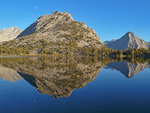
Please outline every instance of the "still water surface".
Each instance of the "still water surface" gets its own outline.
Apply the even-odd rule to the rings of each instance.
[[[4,58],[0,60],[0,109],[2,113],[101,113],[99,112],[106,113],[150,113],[150,64],[146,62],[142,63],[134,63],[122,61],[123,62],[114,62],[98,60],[84,60],[80,59],[78,62],[76,59],[69,59],[37,58]]]

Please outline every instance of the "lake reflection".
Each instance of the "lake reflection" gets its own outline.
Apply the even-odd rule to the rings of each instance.
[[[140,63],[139,62],[135,63],[122,61],[123,62],[112,62],[108,64],[107,64],[105,68],[107,69],[118,70],[119,71],[126,76],[126,77],[131,78],[136,74],[147,68],[150,68],[150,64],[148,62]]]
[[[136,112],[134,113],[150,112],[149,106],[150,104],[150,97],[149,99],[150,90],[149,86],[150,86],[149,68],[150,66],[148,62],[143,62],[141,63],[137,62],[135,63],[123,61],[118,62],[113,60],[107,59],[103,59],[95,57],[86,58],[58,57],[25,57],[19,58],[0,58],[0,84],[2,93],[0,93],[1,105],[2,112],[13,113],[24,113],[29,112],[34,113],[64,113],[68,112],[73,113],[90,113],[92,112],[97,113],[101,112],[106,113],[115,113],[119,112],[126,113],[126,112],[131,113]],[[137,74],[137,77],[133,77],[133,76]],[[4,109],[9,107],[9,105],[10,109]],[[126,77],[122,76],[125,75]]]
[[[0,75],[0,77],[4,80],[16,81],[22,78],[28,82],[37,89],[40,93],[44,94],[48,94],[55,98],[62,97],[69,97],[72,92],[75,89],[84,87],[86,84],[94,80],[100,71],[102,66],[104,66],[104,63],[103,63],[96,58],[87,59],[81,58],[54,58],[56,57],[48,58],[41,57],[43,58],[34,57],[36,58],[17,58],[1,59],[1,65],[6,67],[1,67],[2,72]]]

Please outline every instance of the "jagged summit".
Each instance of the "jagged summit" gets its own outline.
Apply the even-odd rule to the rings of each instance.
[[[36,21],[24,30],[18,37],[26,36],[32,34],[36,32],[42,32],[44,35],[44,31],[45,33],[48,29],[49,31],[51,30],[55,30],[56,25],[61,24],[65,22],[69,22],[68,23],[72,21],[74,21],[74,20],[71,16],[71,14],[64,12],[54,11],[56,12],[51,13],[53,14],[48,15],[44,15],[39,17],[37,21]]]
[[[133,32],[129,31],[126,33],[126,34],[135,36]]]
[[[133,32],[127,32],[126,34],[119,39],[116,40],[111,42],[110,41],[106,41],[105,45],[109,47],[109,48],[116,49],[121,49],[122,50],[134,48],[146,48],[147,50],[148,47],[147,42],[146,42],[138,37],[136,36],[135,35]]]
[[[57,15],[58,16],[62,14],[64,15],[72,18],[71,14],[66,12],[63,12],[55,11],[50,15]]]
[[[55,11],[51,14],[54,15],[61,13],[58,11]]]
[[[0,42],[9,41],[15,39],[22,31],[22,30],[16,27],[12,27],[8,28],[5,28],[1,30],[0,31]]]
[[[126,32],[128,33],[124,34],[130,38],[132,38],[136,37],[134,33],[132,32]]]
[[[123,36],[121,38],[131,39],[135,39],[136,37],[134,33],[132,32],[128,32]],[[138,37],[137,36],[137,38],[138,38]]]

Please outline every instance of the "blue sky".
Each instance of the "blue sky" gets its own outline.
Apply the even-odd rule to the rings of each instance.
[[[6,28],[8,27],[15,26],[24,30],[27,27],[36,20],[39,16],[44,15],[50,14],[55,11],[66,12],[71,13],[71,14],[75,20],[84,22],[85,23],[90,27],[94,29],[102,40],[103,41],[108,40],[119,38],[127,32],[130,31],[134,32],[136,36],[137,36],[145,40],[150,42],[150,0],[1,0],[0,7],[0,29]]]

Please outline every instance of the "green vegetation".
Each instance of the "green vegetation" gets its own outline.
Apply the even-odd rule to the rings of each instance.
[[[63,35],[59,37],[64,37],[69,40],[67,41],[59,41],[53,42],[55,41],[49,41],[49,42],[45,40],[41,39],[42,40],[38,40],[33,43],[32,44],[32,40],[29,40],[21,44],[16,47],[14,46],[17,45],[17,41],[2,43],[4,44],[0,46],[0,55],[32,55],[30,54],[39,55],[55,55],[53,56],[61,55],[59,56],[66,55],[79,55],[88,56],[99,55],[100,51],[100,49],[92,46],[89,47],[89,46],[78,47],[77,41],[75,40],[78,40],[77,37],[73,37],[73,36],[67,34],[63,34]],[[12,42],[15,45],[11,45]]]
[[[134,59],[138,57],[139,58],[150,58],[150,49],[137,49],[123,50],[125,51],[119,50],[115,50],[108,48],[105,46],[101,47],[101,50],[100,48],[84,46],[82,47],[78,47],[78,46],[75,40],[77,40],[69,35],[64,34],[63,38],[64,37],[65,37],[69,39],[68,42],[63,42],[59,41],[55,42],[50,41],[48,42],[44,40],[40,40],[36,41],[36,44],[30,44],[29,42],[22,45],[18,47],[13,47],[9,46],[9,44],[4,45],[0,47],[0,55],[31,55],[34,50],[38,52],[34,54],[45,55],[55,55],[53,56],[61,55],[59,56],[68,55],[73,55],[90,56],[100,56],[112,58],[117,58],[119,59],[123,57],[124,58],[134,58]]]
[[[30,54],[30,52],[27,48],[17,47],[9,48],[11,47],[0,47],[0,55],[26,55]]]
[[[134,58],[134,59],[138,57],[139,58],[150,58],[150,48],[148,49],[141,48],[139,49],[133,48],[135,49],[131,49],[127,50],[129,49],[123,51],[121,50],[111,50],[111,52],[109,54],[110,57],[114,57],[118,58],[119,57],[130,58]]]
[[[82,38],[81,34],[79,32],[79,36],[74,34],[75,35],[65,34],[61,35],[57,38],[62,38],[62,37],[66,39],[65,41],[61,40],[63,41],[57,40],[59,41],[47,41],[43,39],[39,40],[35,40],[31,38],[30,40],[25,40],[27,41],[22,44],[18,45],[17,44],[20,40],[18,42],[15,40],[3,43],[0,47],[0,55],[23,55],[21,56],[30,55],[40,55],[65,56],[79,56],[77,55],[84,56],[99,56],[103,57],[108,58],[118,59],[119,61],[124,58],[125,59],[137,59],[135,58],[149,59],[150,57],[150,49],[132,49],[128,50],[128,49],[123,51],[121,50],[114,50],[107,47],[103,45],[101,48],[98,48],[93,45],[79,47],[77,43],[78,40],[79,42]],[[79,26],[83,24],[82,23],[78,23]],[[70,27],[71,27],[70,23],[68,26],[70,25]],[[15,46],[16,45],[18,46]]]

